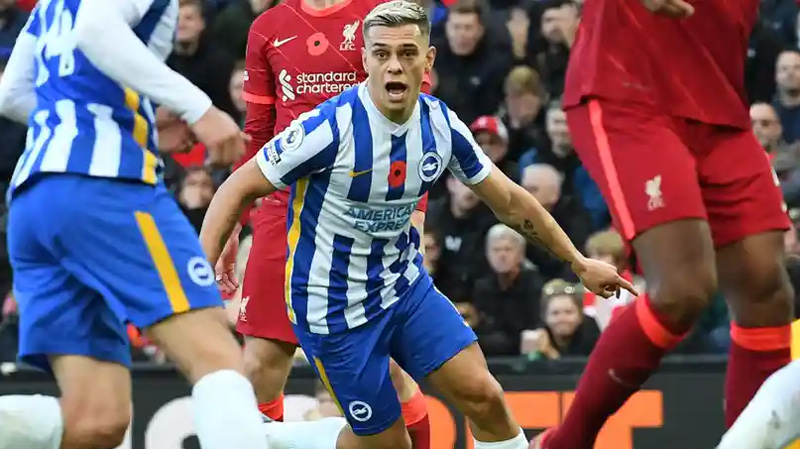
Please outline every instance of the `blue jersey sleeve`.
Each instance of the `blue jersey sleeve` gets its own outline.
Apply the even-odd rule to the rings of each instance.
[[[448,119],[451,132],[452,152],[451,160],[448,165],[449,170],[462,182],[468,185],[474,185],[484,180],[491,172],[493,164],[476,142],[468,128],[457,116],[457,115],[448,108],[446,112]]]
[[[38,2],[30,14],[27,22],[23,30],[26,33],[35,37],[38,37],[41,33],[40,4]]]
[[[283,131],[262,147],[256,156],[259,167],[267,180],[277,188],[282,189],[309,175],[323,171],[332,166],[335,160],[339,145],[338,133],[334,117],[327,113],[323,105],[302,115]]]

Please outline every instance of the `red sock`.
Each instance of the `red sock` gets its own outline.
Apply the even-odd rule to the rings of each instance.
[[[283,421],[284,417],[284,396],[282,393],[277,399],[265,403],[259,404],[258,408],[261,413],[270,418],[276,421]]]
[[[403,417],[412,440],[412,449],[430,449],[430,424],[427,412],[427,402],[424,395],[419,391],[407,401],[401,404]]]
[[[731,344],[726,376],[725,393],[725,414],[726,426],[730,427],[755,394],[760,386],[771,374],[790,362],[791,358],[790,344],[791,340],[791,325],[773,327],[751,328],[743,328],[731,323]]]
[[[545,442],[547,449],[592,449],[597,436],[608,418],[620,408],[641,386],[659,366],[661,358],[681,340],[683,331],[667,329],[666,320],[650,307],[648,297],[638,299],[634,304],[625,307],[603,332],[591,355],[578,385],[575,397],[561,425],[548,435]]]

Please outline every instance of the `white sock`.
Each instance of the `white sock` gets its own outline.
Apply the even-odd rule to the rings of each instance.
[[[262,419],[257,407],[257,402],[252,385],[245,377],[233,370],[221,370],[202,377],[193,387],[192,395],[194,400],[196,427],[197,435],[202,449],[268,449],[267,439],[262,427]]]
[[[529,442],[525,436],[524,432],[520,428],[520,433],[512,439],[504,441],[494,442],[483,442],[474,440],[474,449],[529,449]]]
[[[271,449],[335,449],[340,432],[348,424],[344,418],[334,417],[315,421],[301,422],[271,422],[263,424],[266,431]]]
[[[747,448],[770,449],[781,449],[800,435],[800,360],[791,363],[775,373],[767,379],[733,425],[724,435],[717,449],[734,449]]]
[[[14,395],[0,396],[0,449],[59,449],[63,433],[63,420],[58,399],[53,397],[37,395],[30,396]]]

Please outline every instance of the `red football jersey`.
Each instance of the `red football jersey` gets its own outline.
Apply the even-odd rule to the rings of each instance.
[[[759,0],[690,0],[696,13],[688,19],[673,19],[651,13],[637,0],[593,0],[585,2],[581,22],[571,54],[566,79],[564,102],[566,107],[578,105],[585,96],[644,103],[670,115],[692,119],[711,124],[727,125],[747,129],[750,125],[744,81],[745,62],[750,32],[757,18]]]
[[[367,75],[363,67],[361,52],[363,46],[362,19],[376,6],[386,0],[347,0],[322,10],[310,8],[303,0],[287,0],[261,14],[252,24],[248,39],[243,97],[248,103],[245,131],[253,137],[247,153],[237,167],[253,157],[262,146],[299,116],[350,87],[365,80]],[[272,196],[281,202],[273,204],[282,208],[288,200],[288,191],[281,191]],[[427,200],[426,196],[418,206],[418,210],[426,210]]]
[[[248,44],[244,90],[244,99],[250,103],[273,104],[276,109],[275,130],[283,130],[297,117],[366,78],[361,59],[363,40],[361,33],[361,21],[372,8],[382,1],[374,0],[346,0],[324,10],[311,9],[301,0],[287,0],[264,13],[256,19],[251,28]]]

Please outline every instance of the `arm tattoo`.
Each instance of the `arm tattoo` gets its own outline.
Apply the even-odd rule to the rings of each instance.
[[[516,224],[511,227],[522,235],[530,242],[538,246],[543,248],[552,254],[552,250],[551,252],[545,243],[544,243],[531,220],[525,219],[522,225]]]

